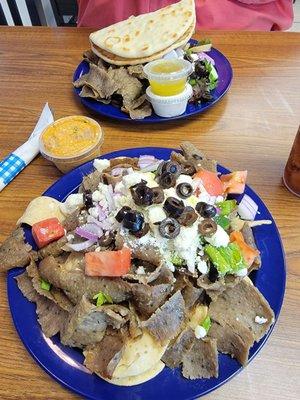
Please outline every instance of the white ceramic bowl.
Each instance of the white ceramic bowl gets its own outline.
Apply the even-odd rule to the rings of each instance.
[[[171,96],[160,96],[153,93],[150,86],[147,88],[146,93],[147,98],[152,105],[154,111],[158,116],[165,117],[172,117],[180,115],[184,113],[187,107],[187,103],[193,92],[192,88],[190,84],[186,84],[185,90],[181,93],[177,95]]]

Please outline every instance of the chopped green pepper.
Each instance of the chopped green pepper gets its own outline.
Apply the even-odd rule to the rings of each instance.
[[[175,252],[173,252],[170,260],[172,263],[172,264],[178,267],[182,266],[184,262],[184,260]]]
[[[219,247],[217,248],[211,245],[206,245],[204,249],[205,252],[208,256],[211,261],[215,266],[218,270],[219,274],[224,276],[227,273],[235,273],[242,269],[247,267],[240,248],[236,243],[231,243],[226,247]]]
[[[100,292],[93,296],[93,300],[96,300],[96,305],[97,307],[103,305],[105,303],[113,303],[113,301],[110,295],[108,294],[106,294],[100,291]]]
[[[205,246],[204,251],[208,256],[211,261],[215,266],[218,270],[219,274],[224,275],[230,270],[230,266],[227,261],[221,254],[217,248],[209,244]]]
[[[51,285],[48,281],[44,280],[41,277],[40,285],[41,289],[45,290],[50,291],[51,287]]]
[[[206,333],[208,333],[211,327],[211,320],[209,316],[207,316],[204,321],[203,321],[201,325],[206,331]]]
[[[236,200],[226,200],[222,202],[216,204],[219,209],[220,207],[221,212],[220,215],[222,216],[226,216],[230,214],[237,206],[237,204]]]
[[[230,219],[223,215],[219,215],[214,218],[215,222],[219,225],[224,229],[227,230],[229,228],[230,224]]]

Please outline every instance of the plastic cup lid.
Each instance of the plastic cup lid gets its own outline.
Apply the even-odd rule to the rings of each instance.
[[[163,81],[164,80],[176,80],[181,78],[186,77],[192,72],[192,65],[189,61],[182,59],[160,59],[158,60],[152,61],[146,64],[143,68],[143,70],[149,80]],[[175,65],[179,67],[179,71],[169,72],[157,72],[153,71],[153,68],[159,65]]]

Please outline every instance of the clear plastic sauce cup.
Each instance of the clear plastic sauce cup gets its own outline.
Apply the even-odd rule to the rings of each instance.
[[[187,80],[188,76],[192,73],[192,65],[189,61],[182,59],[161,59],[150,62],[144,66],[144,72],[148,79],[150,83],[151,89],[154,94],[161,96],[173,96],[179,94],[185,90]]]
[[[41,154],[47,159],[53,162],[60,171],[64,173],[67,172],[81,164],[99,156],[101,152],[101,148],[104,138],[104,134],[102,129],[98,122],[89,117],[81,116],[70,116],[57,120],[47,127],[42,133],[39,140],[40,150]]]

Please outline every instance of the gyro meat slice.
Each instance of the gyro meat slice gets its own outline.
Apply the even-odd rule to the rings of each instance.
[[[197,171],[203,169],[214,172],[218,172],[217,171],[216,165],[217,165],[215,160],[211,160],[206,157],[204,153],[200,151],[197,147],[190,142],[188,141],[183,141],[180,146],[187,161],[191,163],[195,168]]]
[[[209,336],[217,340],[217,348],[221,353],[228,354],[237,359],[242,365],[246,365],[248,360],[249,351],[254,342],[254,336],[241,322],[237,321],[232,321],[230,325],[229,325],[223,320],[219,322],[214,320],[213,319],[212,324],[209,332]]]
[[[84,363],[87,368],[91,371],[96,373],[106,378],[112,378],[113,373],[117,366],[122,356],[122,352],[125,344],[127,335],[125,331],[119,330],[107,329],[106,333],[101,341],[93,346],[88,347],[84,352],[85,359]]]
[[[21,267],[25,266],[30,262],[31,258],[30,251],[31,253],[32,248],[29,244],[25,243],[25,238],[23,228],[19,227],[1,244],[0,249],[0,268],[5,271],[15,267]]]
[[[131,285],[127,282],[119,278],[88,277],[84,273],[83,256],[77,253],[78,260],[68,264],[68,267],[59,264],[54,257],[48,256],[40,262],[39,269],[42,278],[57,287],[63,290],[68,297],[74,304],[78,303],[84,294],[85,294],[88,299],[92,299],[94,295],[101,291],[111,296],[113,303],[119,303],[128,299],[131,297]],[[74,268],[71,267],[73,263]]]
[[[65,294],[59,289],[51,286],[49,290],[43,289],[41,285],[41,277],[37,266],[33,259],[30,263],[26,269],[28,276],[31,280],[34,288],[38,294],[47,298],[57,304],[61,308],[69,312],[73,309],[73,305]]]
[[[148,330],[151,335],[159,341],[163,342],[167,340],[172,340],[179,332],[184,321],[185,317],[185,307],[184,300],[180,292],[178,291],[160,308],[146,321],[142,324],[144,328]]]
[[[132,303],[139,315],[140,315],[145,319],[151,316],[164,302],[167,297],[171,292],[172,288],[172,284],[163,284],[152,286],[141,284],[132,284]]]
[[[144,118],[152,115],[152,108],[150,103],[146,100],[142,103],[142,104],[137,107],[133,108],[127,108],[128,111],[131,119],[135,119],[136,120],[140,119],[144,119]]]
[[[63,248],[66,243],[67,243],[67,239],[65,235],[59,239],[57,241],[53,242],[42,248],[38,251],[38,257],[41,259],[50,256],[56,257],[60,255],[64,252]],[[69,218],[67,217],[63,224],[64,228],[68,231],[70,227],[69,224],[71,223]],[[77,223],[77,218],[76,221]]]
[[[195,337],[194,331],[190,328],[187,328],[181,332],[175,340],[170,343],[162,358],[162,360],[168,367],[173,368],[179,367],[183,360],[184,355],[190,350],[193,344]]]
[[[98,307],[93,304],[83,296],[79,303],[74,308],[65,322],[60,335],[62,343],[74,347],[81,347],[101,341],[105,333],[107,326],[110,325],[117,330],[126,323],[129,317],[129,310],[123,306],[117,305],[106,305]]]
[[[209,338],[201,339],[195,339],[190,349],[183,357],[183,366],[182,370],[183,376],[189,379],[200,379],[205,378],[218,377],[218,355],[216,341],[217,340]]]
[[[223,323],[225,318],[227,324],[231,326],[236,321],[240,322],[251,331],[256,342],[261,339],[269,329],[274,320],[274,314],[267,301],[259,291],[258,289],[244,279],[239,284],[223,292],[215,301],[211,302],[209,309],[209,314],[213,320],[215,320],[220,323]],[[264,322],[260,323],[261,318]]]
[[[106,99],[108,98],[117,90],[118,86],[112,77],[110,77],[108,73],[103,69],[94,64],[90,64],[90,69],[88,73],[82,76],[72,84],[77,88],[86,85],[93,89],[94,92],[98,93],[99,97]]]
[[[38,321],[41,326],[42,330],[46,337],[50,337],[54,335],[59,332],[68,314],[68,313],[52,301],[47,298],[42,296],[38,294],[34,288],[31,280],[26,271],[24,273],[16,277],[17,283],[19,288],[23,294],[28,300],[36,303],[36,310],[38,318]]]

